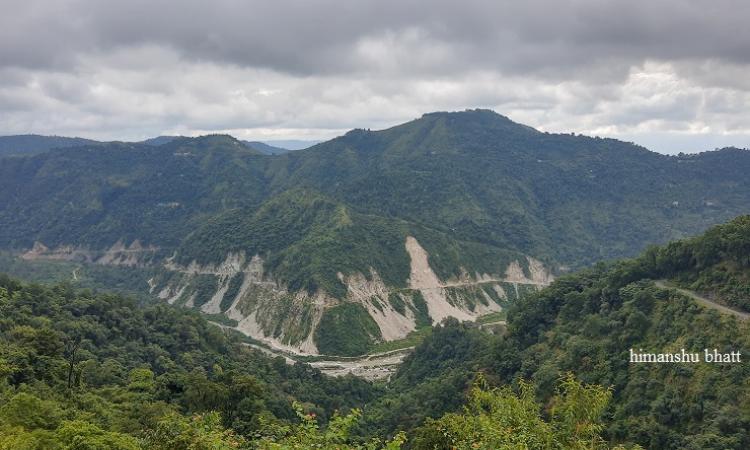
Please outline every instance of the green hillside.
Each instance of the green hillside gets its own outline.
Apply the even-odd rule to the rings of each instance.
[[[0,277],[0,448],[68,449],[83,448],[132,449],[279,449],[310,448],[345,449],[556,448],[743,449],[749,446],[750,369],[747,363],[705,363],[634,364],[628,361],[630,348],[659,352],[699,351],[710,348],[747,355],[750,350],[750,323],[701,305],[676,291],[657,287],[652,280],[665,276],[662,268],[677,267],[683,254],[702,255],[695,262],[711,261],[708,270],[746,255],[740,245],[750,237],[750,217],[745,215],[695,238],[649,249],[638,258],[597,266],[559,279],[542,291],[518,300],[509,312],[507,333],[494,336],[476,325],[449,319],[428,334],[385,386],[351,378],[331,379],[302,364],[288,365],[280,358],[272,360],[248,349],[235,335],[226,335],[195,312],[160,304],[140,304],[125,297],[74,290],[65,285],[46,287]],[[699,276],[701,269],[688,269]]]
[[[346,295],[345,287],[337,276],[338,271],[347,274],[358,272],[368,274],[370,267],[375,268],[386,284],[404,288],[409,272],[409,261],[404,246],[406,236],[414,236],[430,250],[434,250],[434,269],[445,278],[455,274],[455,270],[462,266],[489,273],[502,273],[513,258],[521,258],[520,254],[457,239],[449,234],[402,220],[359,212],[354,208],[312,190],[291,189],[273,197],[255,209],[233,209],[213,217],[187,236],[178,250],[178,261],[186,264],[192,261],[208,263],[222,260],[230,251],[244,250],[247,254],[268,256],[267,268],[294,290],[304,289],[313,293],[319,288],[338,297]]]
[[[746,150],[729,149],[689,156],[663,156],[633,145],[609,139],[541,133],[489,111],[478,110],[459,113],[432,113],[412,122],[382,131],[356,130],[334,140],[307,149],[273,157],[258,155],[230,137],[179,138],[160,146],[118,144],[65,150],[24,159],[4,161],[0,170],[0,244],[5,248],[29,248],[36,239],[50,246],[66,244],[100,247],[136,239],[172,251],[192,230],[235,208],[257,209],[265,201],[294,188],[315,191],[355,211],[392,221],[396,219],[441,231],[455,239],[517,251],[560,265],[578,267],[596,260],[637,254],[645,245],[693,235],[710,226],[747,211],[750,201],[747,176],[750,156]],[[209,252],[218,261],[226,256]]]
[[[750,151],[730,148],[696,155],[664,156],[618,140],[543,133],[487,110],[432,114],[383,131],[356,130],[308,149],[268,156],[229,136],[176,137],[160,145],[116,143],[67,148],[32,156],[1,159],[0,170],[0,249],[38,261],[48,259],[151,270],[117,277],[94,270],[83,271],[89,277],[99,273],[109,279],[134,279],[132,290],[240,321],[255,313],[263,315],[244,324],[247,334],[273,339],[304,352],[319,352],[318,341],[305,343],[316,327],[330,308],[345,300],[361,303],[378,325],[381,333],[371,333],[359,326],[356,348],[372,348],[381,340],[402,339],[427,318],[410,313],[420,307],[389,308],[391,294],[410,287],[412,270],[430,272],[425,289],[440,289],[436,298],[426,297],[438,322],[446,314],[465,318],[493,312],[518,291],[518,285],[540,274],[530,285],[546,284],[548,271],[556,276],[598,261],[635,255],[649,245],[699,234],[710,226],[748,212],[750,205]],[[256,255],[262,262],[262,273],[238,278]],[[503,283],[509,276],[515,280],[508,293],[502,284],[475,289],[481,278]],[[710,293],[709,281],[682,277],[679,282]],[[736,274],[719,267],[709,275],[716,283]],[[743,292],[722,295],[727,303],[741,307]],[[355,350],[345,342],[353,334],[326,348]],[[232,256],[242,259],[244,266],[220,266]],[[404,246],[412,237],[417,244],[416,257]],[[304,311],[304,317],[284,317],[285,311]],[[13,262],[0,266],[4,270],[21,267]],[[231,292],[229,288],[228,270],[234,278]],[[426,267],[414,269],[423,256]],[[397,319],[397,329],[386,329]]]
[[[232,207],[259,202],[265,195],[261,168],[252,163],[257,154],[229,136],[206,136],[199,138],[180,138],[160,146],[121,143],[66,149],[26,158],[6,159],[0,167],[3,174],[0,184],[0,204],[3,229],[0,241],[5,248],[28,248],[36,239],[50,246],[72,244],[95,248],[108,247],[119,239],[130,241],[136,239],[165,248],[174,248],[191,229],[211,216]]]
[[[75,147],[89,145],[99,144],[99,142],[82,138],[74,138],[58,136],[46,136],[29,134],[24,135],[0,136],[0,157],[7,156],[26,156],[45,152],[51,149],[58,148]]]
[[[639,261],[642,266],[642,270],[676,282],[681,286],[701,293],[722,304],[746,311],[750,311],[750,216],[744,216],[725,224],[712,228],[702,235],[691,239],[671,243],[663,248],[651,248]]]
[[[493,337],[474,326],[452,322],[434,330],[405,362],[390,384],[390,392],[367,410],[364,430],[369,433],[417,427],[416,435],[435,436],[441,429],[422,424],[426,417],[440,417],[444,412],[458,410],[464,401],[463,394],[479,371],[490,384],[505,385],[521,378],[535,382],[537,398],[543,403],[557,392],[558,380],[570,371],[583,382],[612,387],[612,400],[604,412],[606,437],[610,442],[635,443],[650,449],[743,449],[749,447],[750,411],[747,407],[750,401],[750,366],[744,357],[750,353],[750,322],[717,311],[673,290],[660,288],[652,281],[665,276],[664,268],[680,266],[683,254],[702,255],[692,262],[712,261],[702,269],[692,265],[688,272],[699,280],[723,265],[733,265],[747,258],[747,251],[738,245],[750,239],[750,216],[744,216],[709,230],[703,236],[650,249],[638,258],[595,267],[558,279],[548,288],[520,300],[509,310],[507,334]],[[654,353],[701,352],[706,348],[724,353],[740,351],[742,363],[630,363],[629,349]],[[735,278],[730,287],[712,278],[717,293],[750,289],[746,278]]]
[[[0,275],[0,449],[76,450],[81,449],[134,450],[196,450],[265,449],[286,450],[307,448],[363,450],[442,447],[459,442],[463,448],[476,448],[481,441],[494,448],[511,443],[519,445],[547,442],[549,448],[575,448],[597,442],[597,449],[611,448],[600,438],[601,414],[612,396],[604,387],[585,385],[571,376],[561,382],[559,395],[552,400],[553,410],[571,413],[546,418],[541,405],[534,401],[532,384],[526,384],[520,395],[509,389],[496,390],[478,382],[471,392],[472,408],[463,414],[451,414],[410,436],[400,432],[385,440],[361,435],[356,428],[364,415],[361,409],[386,393],[386,389],[351,377],[332,379],[303,364],[288,365],[282,358],[270,359],[245,347],[239,339],[225,334],[198,314],[166,305],[141,305],[126,297],[73,290],[64,284],[50,287],[22,283]],[[431,433],[431,429],[451,429],[450,439]],[[512,412],[520,407],[525,414],[521,417]],[[525,432],[508,433],[508,426]]]
[[[290,151],[289,149],[271,145],[262,142],[254,141],[241,141],[246,145],[251,148],[255,149],[264,154],[269,155],[276,155],[286,153]]]
[[[458,113],[432,113],[412,122],[382,131],[358,130],[305,151],[288,154],[273,161],[276,190],[291,185],[313,187],[356,208],[437,227],[459,238],[519,251],[566,265],[578,266],[598,260],[637,254],[647,243],[662,242],[699,233],[707,227],[748,211],[750,191],[745,173],[750,167],[750,152],[732,149],[687,156],[664,156],[625,142],[581,136],[541,133],[490,111],[477,110]]]

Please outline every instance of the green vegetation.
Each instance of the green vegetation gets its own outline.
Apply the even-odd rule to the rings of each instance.
[[[220,305],[220,309],[223,313],[229,309],[239,293],[241,287],[244,280],[244,274],[240,273],[236,273],[228,282],[228,286],[221,301]]]
[[[227,135],[171,139],[161,145],[110,143],[63,149],[27,157],[6,158],[0,166],[0,248],[10,250],[29,249],[37,240],[52,248],[67,245],[97,250],[136,240],[159,249],[148,262],[176,254],[177,262],[219,263],[233,250],[264,256],[266,271],[295,291],[323,291],[342,299],[347,293],[337,274],[369,274],[372,267],[390,287],[406,288],[410,262],[404,248],[405,236],[414,236],[430,255],[430,264],[441,279],[459,276],[462,268],[472,273],[502,274],[511,260],[526,265],[524,255],[531,255],[553,267],[564,265],[576,268],[598,260],[637,254],[645,245],[696,234],[707,227],[746,211],[750,201],[750,153],[736,149],[669,157],[624,142],[580,136],[542,133],[489,111],[477,110],[458,113],[437,113],[379,132],[357,130],[313,148],[274,156],[262,155]]]
[[[223,314],[212,314],[204,313],[205,318],[210,322],[216,323],[230,327],[236,327],[239,323],[235,320],[230,318]]]
[[[406,313],[406,304],[400,294],[396,292],[390,292],[388,295],[388,301],[395,311],[396,311],[400,314],[405,315]]]
[[[196,449],[235,448],[229,444],[253,438],[266,424],[280,424],[297,419],[291,400],[299,401],[307,413],[315,413],[325,424],[337,409],[347,411],[373,399],[377,389],[363,381],[352,378],[329,379],[307,366],[288,366],[280,359],[272,360],[246,347],[194,312],[164,305],[139,305],[135,300],[114,295],[77,291],[66,285],[50,287],[21,283],[0,275],[0,448],[77,449]]]
[[[410,290],[412,306],[412,311],[415,317],[415,322],[417,327],[431,326],[433,323],[428,310],[427,305],[421,292],[417,290]]]
[[[611,388],[612,399],[603,412],[602,436],[609,443],[635,444],[656,449],[742,449],[750,447],[750,411],[745,406],[750,403],[750,366],[746,364],[630,364],[629,350],[652,352],[703,352],[703,348],[750,353],[750,323],[702,306],[675,291],[657,288],[651,280],[686,271],[701,279],[701,267],[710,271],[746,257],[742,245],[750,236],[747,216],[709,230],[704,236],[649,249],[640,258],[595,267],[557,280],[549,287],[520,299],[508,309],[508,329],[504,335],[483,334],[476,326],[449,321],[436,328],[404,362],[398,373],[390,380],[388,393],[366,409],[361,433],[376,434],[419,428],[427,419],[441,417],[444,413],[459,411],[464,401],[461,393],[468,389],[475,373],[482,372],[490,385],[507,385],[520,378],[534,381],[536,399],[546,406],[556,397],[558,380],[570,371],[585,383]],[[678,255],[694,255],[684,260]],[[449,431],[447,423],[440,429]]]
[[[630,364],[629,349],[673,352],[712,349],[750,354],[750,323],[702,306],[677,292],[658,288],[651,280],[668,275],[702,277],[700,266],[706,270],[746,263],[743,244],[750,235],[748,217],[740,217],[699,237],[647,250],[640,258],[602,265],[557,279],[550,287],[525,296],[509,307],[507,334],[493,335],[480,330],[479,325],[448,319],[433,329],[426,326],[408,338],[420,342],[385,386],[351,378],[331,379],[300,363],[290,366],[280,358],[272,360],[246,347],[235,333],[226,334],[193,311],[162,305],[141,305],[127,297],[76,290],[67,285],[45,287],[0,277],[0,448],[231,449],[291,449],[296,448],[353,449],[513,449],[517,448],[566,449],[646,448],[661,449],[744,449],[750,447],[750,389],[748,364]],[[330,309],[324,317],[333,333],[323,337],[341,352],[373,347],[370,318],[359,304],[345,303]],[[485,317],[484,322],[501,317],[500,313]],[[347,342],[335,338],[350,332]]]
[[[505,310],[500,311],[484,315],[479,317],[476,321],[477,324],[483,324],[495,322],[505,320],[507,319],[507,311]]]
[[[371,349],[370,353],[381,353],[398,350],[414,347],[420,344],[425,338],[431,334],[432,330],[432,326],[423,326],[411,332],[404,338],[398,340],[381,342],[377,344]]]
[[[12,136],[0,136],[0,157],[9,156],[31,155],[33,154],[42,153],[51,149],[98,144],[98,142],[82,138],[72,138],[56,136],[26,135],[16,135]]]
[[[509,387],[490,389],[483,387],[484,379],[480,378],[469,394],[468,404],[461,414],[454,413],[448,414],[437,420],[428,419],[425,425],[416,430],[412,448],[428,450],[443,449],[482,449],[487,450],[532,448],[543,450],[550,449],[590,450],[611,448],[601,436],[604,425],[601,418],[611,398],[611,391],[595,385],[584,385],[569,374],[560,380],[556,395],[552,398],[545,416],[549,416],[549,423],[545,419],[537,402],[533,384],[520,380],[518,395]],[[618,445],[615,449],[625,449]]]
[[[346,302],[326,310],[314,335],[315,342],[320,353],[328,355],[356,356],[368,353],[376,341],[382,338],[379,327],[363,306],[357,303]]]
[[[218,288],[218,280],[215,275],[207,274],[199,274],[192,278],[184,295],[191,296],[193,299],[193,305],[195,308],[199,308],[209,301]]]
[[[651,248],[640,258],[631,263],[638,270],[652,274],[656,277],[671,278],[683,287],[705,293],[726,304],[750,312],[750,216],[742,216],[725,224],[714,227],[701,236],[671,243],[663,248],[655,247]]]
[[[24,260],[8,252],[0,252],[0,268],[3,273],[29,281],[51,283],[59,283],[64,282],[76,287],[120,293],[136,296],[145,300],[149,289],[148,280],[154,276],[155,270],[147,268],[112,266],[107,266],[96,264],[65,261],[33,260]]]
[[[414,431],[414,442],[409,444],[405,433],[395,433],[390,439],[366,438],[358,434],[363,410],[352,407],[372,402],[382,389],[354,378],[330,379],[303,365],[287,366],[282,359],[271,360],[251,351],[191,311],[163,305],[138,306],[133,300],[115,295],[92,294],[61,285],[48,288],[0,278],[0,448],[157,450],[276,449],[310,448],[363,450],[413,448],[429,448],[428,441],[465,448],[501,448],[545,436],[551,447],[581,441],[601,443],[598,421],[607,390],[581,385],[571,378],[565,382],[561,399],[551,410],[555,417],[565,418],[564,426],[541,427],[540,407],[527,394],[519,400],[511,391],[473,390],[471,405],[522,404],[530,414],[514,418],[513,425],[530,433],[498,436],[498,416],[504,408],[469,407],[463,415],[449,414]],[[439,433],[450,428],[450,437],[441,440]],[[352,411],[346,415],[336,414],[335,410]],[[564,409],[572,413],[555,414]]]
[[[345,416],[334,416],[325,430],[320,429],[314,414],[304,414],[301,407],[297,407],[297,413],[301,420],[300,424],[291,426],[286,425],[269,428],[263,432],[263,437],[252,447],[261,450],[323,449],[328,450],[399,450],[406,439],[404,434],[400,433],[394,438],[387,442],[382,442],[378,439],[373,439],[364,444],[352,444],[356,437],[352,435],[352,430],[361,416],[361,411],[355,410]]]

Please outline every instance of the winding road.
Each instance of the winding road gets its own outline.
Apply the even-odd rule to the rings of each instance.
[[[746,320],[750,318],[750,313],[740,311],[733,309],[702,296],[692,291],[674,286],[670,284],[665,280],[655,280],[654,283],[657,287],[664,289],[669,289],[674,290],[688,297],[693,299],[702,305],[716,310],[722,313],[733,315],[741,320]]]

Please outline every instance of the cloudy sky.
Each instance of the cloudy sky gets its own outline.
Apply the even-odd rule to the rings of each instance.
[[[197,134],[220,131],[246,139],[327,139],[355,127],[379,129],[404,122],[429,111],[487,107],[518,121],[546,131],[573,132],[622,138],[661,152],[696,151],[731,145],[750,148],[750,3],[745,0],[614,0],[527,0],[523,1],[365,0],[214,0],[210,1],[0,0],[0,135],[30,133],[72,135],[101,139],[134,140],[161,134]]]

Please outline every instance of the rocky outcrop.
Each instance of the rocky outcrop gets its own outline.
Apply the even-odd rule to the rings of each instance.
[[[366,273],[338,274],[338,278],[346,287],[346,298],[336,299],[324,292],[293,292],[264,270],[264,260],[258,254],[250,257],[243,252],[231,252],[219,264],[203,264],[193,261],[186,265],[177,263],[174,255],[160,263],[161,269],[148,283],[151,293],[171,304],[196,309],[273,348],[296,354],[318,354],[314,334],[327,310],[346,302],[358,303],[374,321],[380,331],[378,339],[389,341],[401,339],[422,325],[438,323],[448,317],[471,320],[502,309],[502,304],[517,298],[527,289],[545,285],[552,281],[553,277],[541,262],[531,257],[510,263],[502,275],[472,273],[461,267],[459,276],[442,281],[431,267],[428,253],[413,236],[407,236],[404,245],[410,259],[410,273],[405,287],[387,286],[373,267]],[[51,249],[39,242],[21,256],[26,259],[45,259],[75,261],[118,266],[140,267],[155,264],[154,256],[159,249],[136,240],[127,245],[121,240],[106,249],[97,251],[81,247],[61,246]]]
[[[159,248],[154,246],[143,246],[141,242],[137,239],[126,245],[123,240],[119,240],[110,247],[102,250],[95,250],[80,246],[67,245],[50,248],[38,241],[34,243],[33,248],[20,254],[21,258],[28,260],[54,260],[90,263],[114,266],[145,267],[152,262]]]

